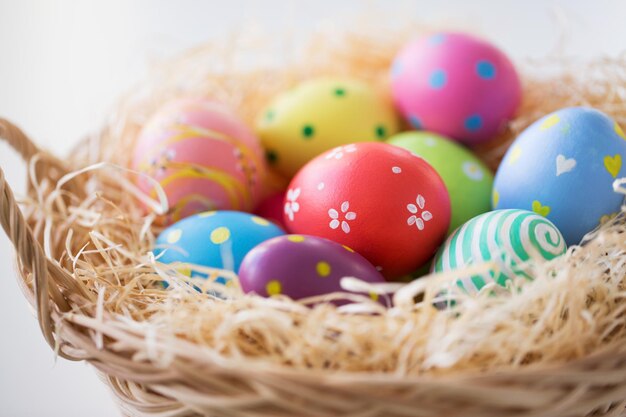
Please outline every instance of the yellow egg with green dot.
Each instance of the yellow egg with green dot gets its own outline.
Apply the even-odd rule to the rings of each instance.
[[[260,115],[255,128],[266,150],[267,163],[283,175],[291,177],[311,159],[323,152],[336,147],[355,142],[383,140],[398,131],[398,125],[395,113],[389,100],[380,94],[371,86],[361,81],[344,78],[320,78],[307,81],[279,95]]]

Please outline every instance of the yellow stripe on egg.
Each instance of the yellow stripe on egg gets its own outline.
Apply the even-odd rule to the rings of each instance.
[[[200,202],[204,205],[206,209],[210,209],[215,207],[215,203],[209,198],[203,195],[197,194],[190,194],[180,199],[174,207],[171,216],[173,221],[176,222],[182,219],[182,214],[186,207],[191,203]]]
[[[243,155],[254,163],[258,167],[262,167],[262,162],[253,151],[238,139],[226,134],[217,131],[196,126],[186,125],[175,125],[171,128],[178,130],[178,134],[172,136],[166,140],[160,143],[156,150],[159,151],[173,144],[189,139],[215,140],[231,144],[242,152]]]
[[[139,166],[140,171],[145,172],[150,170],[151,166],[149,160],[152,155],[158,154],[164,149],[168,148],[170,145],[190,139],[216,140],[230,144],[240,151],[245,158],[250,161],[258,168],[264,166],[262,162],[253,151],[239,140],[228,135],[212,130],[193,126],[177,125],[172,127],[180,132],[172,136],[157,145],[151,153],[148,154]],[[247,205],[252,205],[252,199],[248,187],[244,187],[239,180],[235,180],[242,185],[240,190]],[[173,162],[169,162],[163,165],[169,167],[184,165],[192,165],[198,169],[202,168],[206,169],[206,167],[189,163]],[[247,171],[243,172],[249,182],[251,178]],[[215,168],[210,169],[217,170]]]
[[[236,193],[240,194],[240,196],[246,203],[250,204],[252,197],[249,188],[244,185],[241,181],[224,170],[211,166],[200,165],[188,162],[170,162],[165,165],[166,168],[172,168],[181,170],[190,169],[206,174],[211,180],[218,179],[216,182],[225,187],[226,183]]]
[[[222,186],[227,195],[232,208],[239,209],[241,205],[234,189],[236,186],[232,183],[233,179],[221,173],[208,170],[199,171],[190,166],[186,167],[182,167],[171,175],[159,181],[159,183],[163,189],[173,182],[180,179],[203,179],[214,182]],[[151,197],[156,198],[156,190],[153,189],[151,193]]]

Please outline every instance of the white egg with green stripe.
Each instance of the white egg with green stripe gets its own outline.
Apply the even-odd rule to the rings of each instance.
[[[497,266],[483,273],[470,276],[460,276],[456,284],[470,293],[478,291],[488,283],[494,282],[502,286],[506,286],[506,282],[515,276],[529,277],[522,266],[531,259],[540,259],[549,260],[564,254],[567,248],[565,241],[560,231],[549,220],[531,211],[515,209],[508,209],[489,212],[475,217],[460,227],[451,235],[440,249],[435,259],[434,268],[436,272],[455,270],[489,261],[495,261]]]

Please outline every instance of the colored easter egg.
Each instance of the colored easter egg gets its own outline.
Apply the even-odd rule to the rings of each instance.
[[[508,209],[506,210],[497,210],[479,215],[466,223],[452,234],[442,246],[436,257],[434,264],[435,272],[455,270],[472,265],[476,265],[488,261],[495,261],[498,266],[483,273],[459,278],[457,285],[471,293],[478,291],[488,283],[494,282],[502,286],[515,276],[523,276],[529,278],[522,265],[531,259],[550,260],[563,254],[566,250],[565,240],[556,226],[544,217],[528,210]]]
[[[484,163],[464,147],[442,136],[428,132],[415,131],[398,134],[390,138],[387,143],[404,148],[425,159],[440,175],[448,190],[451,202],[451,221],[448,233],[453,231],[468,220],[491,209],[491,197],[493,182],[493,175]]]
[[[336,292],[348,292],[340,287],[340,278],[353,277],[369,283],[383,283],[385,278],[367,260],[350,248],[324,238],[300,235],[288,235],[277,237],[264,242],[252,249],[244,259],[239,270],[239,278],[242,289],[247,293],[253,292],[262,296],[269,296],[283,294],[295,299],[299,299]],[[372,298],[377,299],[376,294],[371,294]]]
[[[413,41],[404,47],[394,60],[391,73],[393,95],[396,106],[406,119],[417,129],[423,129],[439,133],[467,143],[476,143],[490,139],[500,132],[514,115],[521,101],[521,83],[514,67],[506,55],[490,43],[469,35],[460,33],[436,33]]]
[[[133,168],[155,179],[164,190],[169,202],[169,211],[162,221],[169,224],[195,213],[210,210],[231,209],[249,211],[258,203],[265,174],[265,165],[259,141],[247,127],[232,113],[222,105],[197,99],[181,99],[165,104],[147,123],[142,130],[135,147],[132,163]],[[153,183],[142,177],[137,178],[139,189],[156,198],[156,188]]]
[[[604,113],[591,108],[576,107],[562,109],[540,119],[523,131],[508,150],[497,172],[494,184],[493,201],[494,208],[517,208],[531,210],[548,218],[561,230],[568,244],[578,244],[585,235],[611,216],[620,211],[624,196],[613,191],[612,185],[615,179],[626,177],[626,137],[618,124]]]
[[[270,196],[262,201],[257,207],[255,211],[257,215],[273,222],[281,227],[285,227],[283,215],[285,194],[284,192],[280,192]]]
[[[304,165],[310,160],[323,152],[341,145],[357,142],[382,140],[397,131],[397,120],[390,102],[377,94],[375,90],[361,81],[339,78],[320,78],[307,81],[278,96],[261,115],[257,125],[257,131],[265,148],[268,163],[280,173],[290,178]]]
[[[244,257],[255,246],[267,240],[285,234],[280,228],[263,218],[246,213],[233,211],[209,211],[190,216],[166,228],[157,238],[155,253],[160,262],[168,264],[177,262],[227,270],[237,272]],[[191,271],[191,276],[203,276],[203,274]]]
[[[291,232],[323,237],[351,247],[380,269],[385,277],[392,278],[412,272],[431,257],[445,237],[450,221],[450,200],[443,181],[433,168],[424,160],[401,148],[383,143],[367,142],[338,147],[319,156],[306,165],[292,181],[287,192],[284,209],[286,225]]]

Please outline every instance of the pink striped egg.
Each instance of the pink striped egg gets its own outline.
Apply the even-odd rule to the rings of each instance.
[[[260,199],[265,173],[265,167],[262,150],[257,138],[234,113],[221,104],[199,99],[179,99],[168,103],[158,110],[143,128],[136,143],[132,163],[133,168],[155,179],[163,189],[168,199],[169,209],[162,223],[169,224],[199,212],[211,210],[232,210],[251,211]],[[152,197],[156,198],[156,187],[148,179],[139,177],[137,182],[141,190]]]

